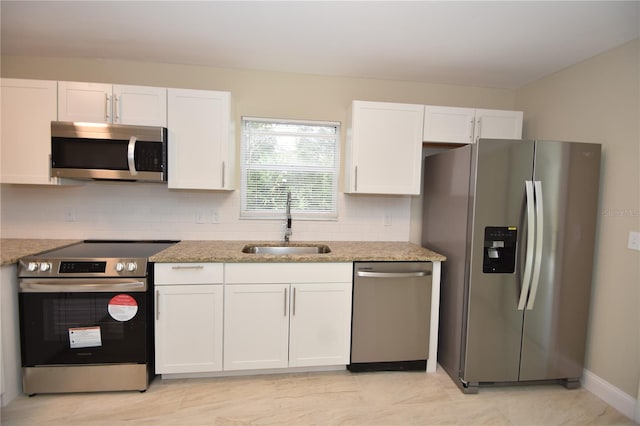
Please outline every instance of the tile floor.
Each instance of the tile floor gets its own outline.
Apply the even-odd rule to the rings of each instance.
[[[156,379],[145,393],[120,392],[77,394],[40,395],[31,398],[21,396],[2,409],[2,426],[62,425],[66,426],[123,425],[211,425],[220,426],[245,425],[546,425],[632,425],[633,422],[584,389],[568,390],[559,385],[551,385],[481,389],[478,395],[463,395],[440,368],[436,374],[412,372],[350,373],[346,371],[245,377],[165,380]]]

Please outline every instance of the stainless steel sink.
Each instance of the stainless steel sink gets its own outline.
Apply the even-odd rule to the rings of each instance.
[[[330,248],[326,245],[321,245],[314,244],[312,245],[246,245],[241,251],[245,253],[256,254],[287,255],[298,255],[321,254],[331,253]]]

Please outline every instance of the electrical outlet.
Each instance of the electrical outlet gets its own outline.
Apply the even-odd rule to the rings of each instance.
[[[628,244],[628,248],[632,250],[636,250],[640,251],[640,232],[629,231]]]
[[[206,211],[202,210],[198,210],[195,214],[195,223],[198,224],[203,224],[207,223],[207,215]]]
[[[210,224],[219,222],[219,212],[215,209],[203,209],[195,211],[195,223],[200,224]]]

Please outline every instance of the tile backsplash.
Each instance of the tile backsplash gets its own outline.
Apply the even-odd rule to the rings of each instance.
[[[3,238],[67,238],[221,240],[280,240],[283,235],[283,220],[240,219],[240,191],[222,192],[169,190],[164,184],[109,182],[87,182],[77,186],[50,187],[23,185],[2,185],[0,204],[0,233]],[[410,230],[411,196],[347,195],[339,193],[339,219],[330,221],[298,220],[294,217],[292,241],[328,240],[351,241],[408,241]]]

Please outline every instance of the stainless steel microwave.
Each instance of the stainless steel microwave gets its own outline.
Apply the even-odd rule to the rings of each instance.
[[[164,127],[72,122],[51,122],[51,176],[64,178],[161,182],[167,182],[167,129]]]

